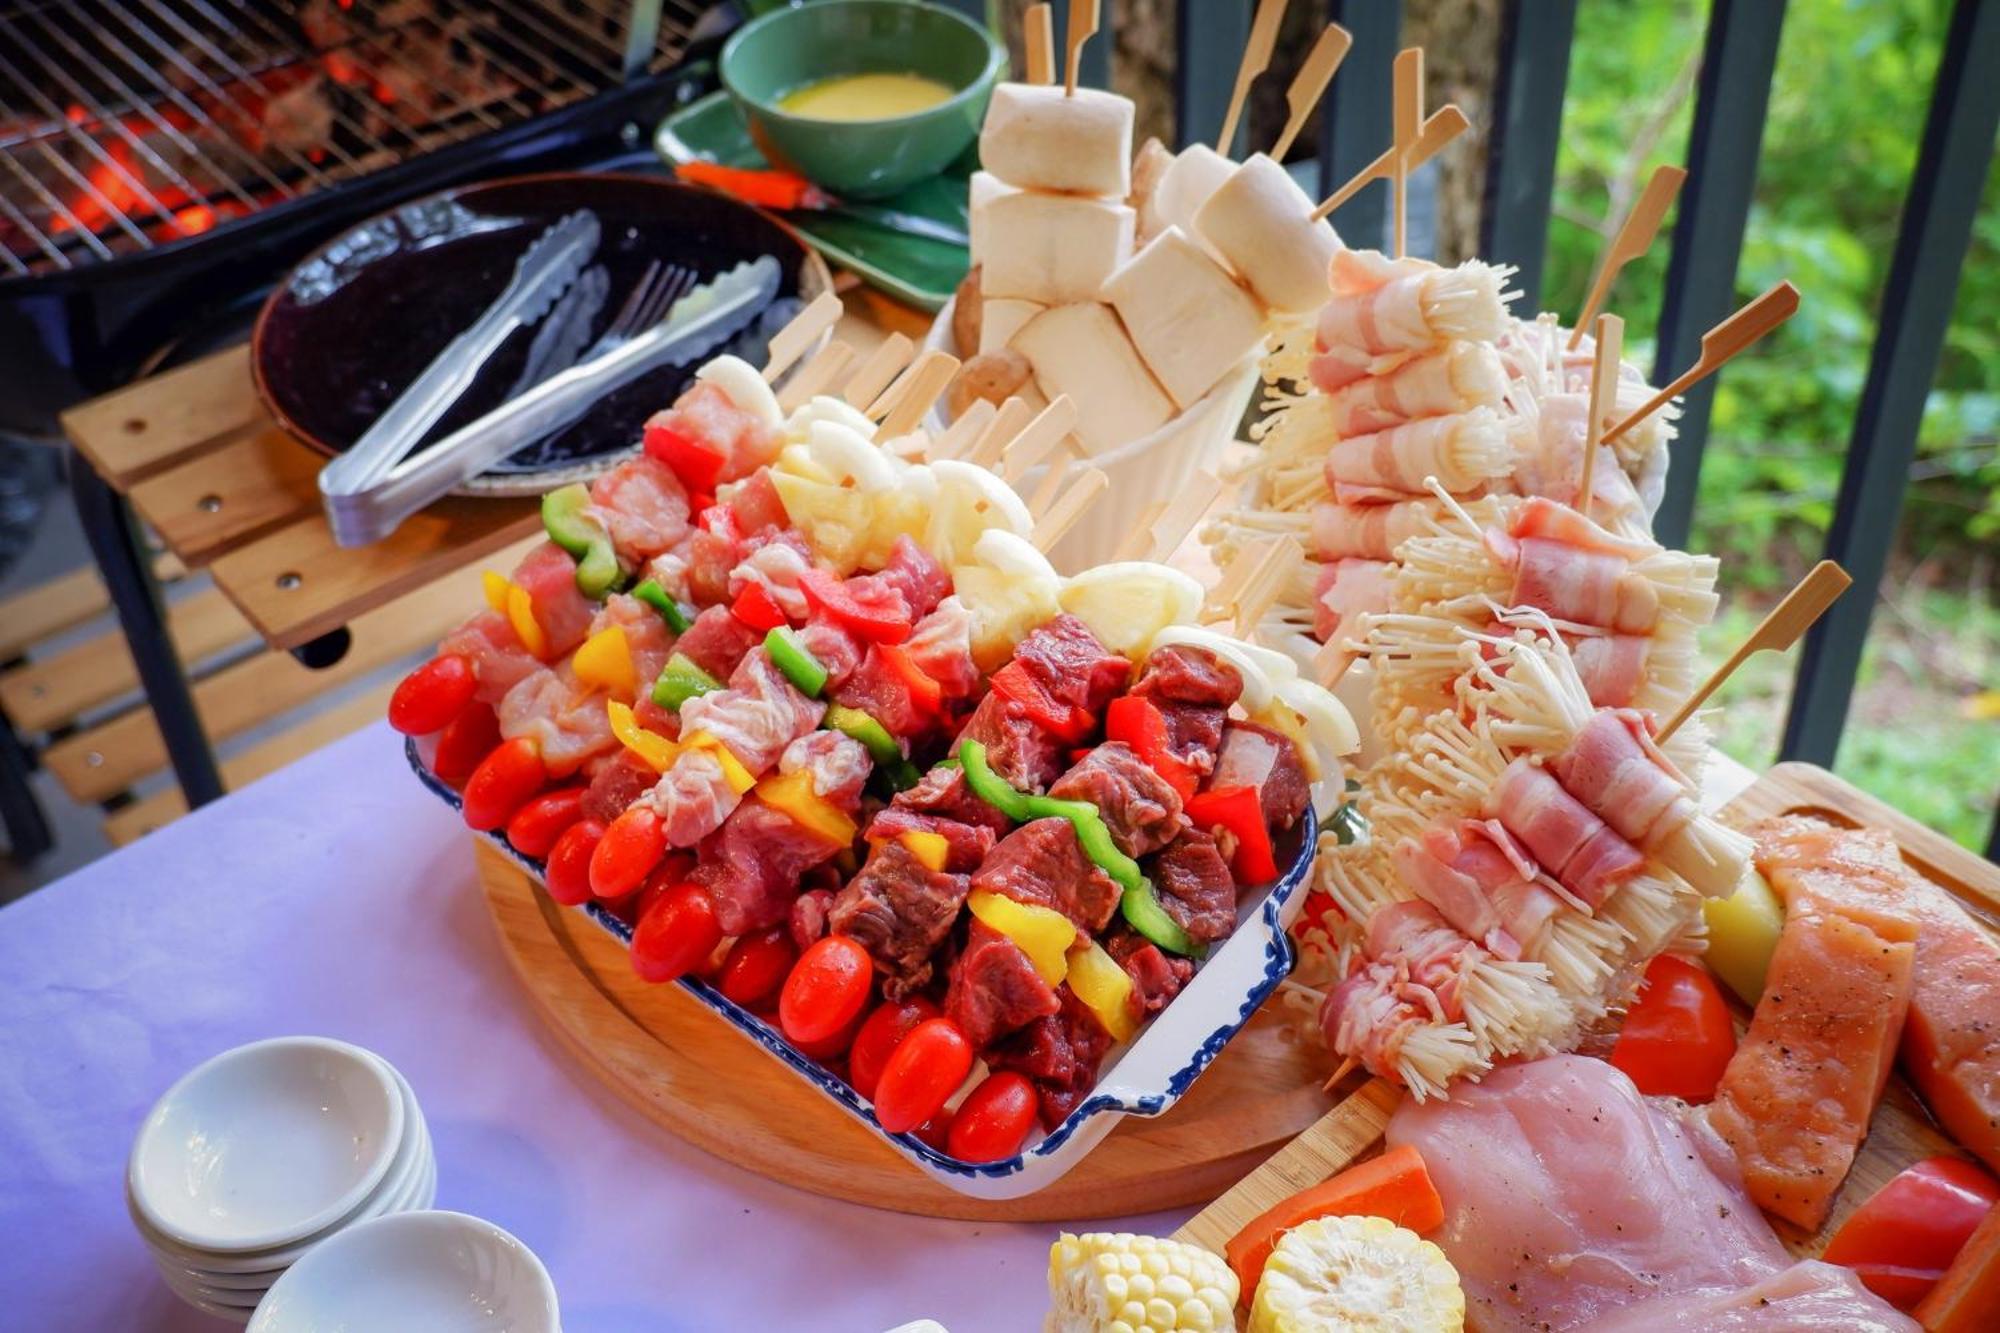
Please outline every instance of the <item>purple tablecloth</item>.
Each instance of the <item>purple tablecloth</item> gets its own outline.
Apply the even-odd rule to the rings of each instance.
[[[552,1270],[568,1333],[794,1327],[872,1333],[924,1316],[960,1333],[1037,1328],[1046,1303],[1043,1270],[1055,1227],[931,1221],[841,1204],[771,1183],[681,1144],[604,1091],[546,1034],[510,972],[481,902],[465,831],[407,773],[397,737],[378,724],[0,911],[0,1326],[38,1330],[211,1330],[227,1327],[180,1305],[156,1276],[125,1212],[120,1183],[131,1136],[153,1099],[181,1073],[213,1053],[262,1036],[316,1032],[362,1044],[394,1062],[411,1080],[432,1127],[439,1166],[438,1206],[484,1216],[523,1238]],[[1115,1224],[1165,1234],[1180,1218],[1166,1216]]]

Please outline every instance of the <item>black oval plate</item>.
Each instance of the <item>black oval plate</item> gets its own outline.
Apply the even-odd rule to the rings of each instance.
[[[553,221],[580,208],[595,212],[603,233],[591,265],[604,269],[603,301],[593,314],[579,295],[583,279],[542,323],[516,333],[490,358],[476,380],[425,437],[427,445],[493,409],[517,392],[538,331],[555,318],[573,319],[581,345],[596,339],[654,260],[693,268],[702,282],[741,262],[771,254],[782,266],[778,301],[726,349],[761,360],[763,343],[801,303],[832,287],[825,264],[792,229],[768,215],[717,193],[650,176],[564,173],[514,178],[462,187],[411,202],[344,232],[305,259],[268,298],[253,333],[252,364],[259,395],[286,432],[329,457],[347,449],[425,367],[501,293],[522,250]],[[608,395],[574,425],[506,459],[462,489],[473,495],[534,495],[603,470],[637,444],[645,418],[675,398],[695,369],[691,364],[660,367]]]

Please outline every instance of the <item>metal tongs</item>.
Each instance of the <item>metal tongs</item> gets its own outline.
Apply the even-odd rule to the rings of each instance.
[[[676,302],[659,324],[608,352],[557,374],[411,458],[391,457],[356,481],[327,467],[319,477],[325,508],[337,544],[346,547],[365,545],[386,538],[405,518],[525,446],[564,427],[586,414],[604,395],[660,365],[692,361],[733,337],[775,297],[782,273],[776,259],[766,256],[735,266]]]

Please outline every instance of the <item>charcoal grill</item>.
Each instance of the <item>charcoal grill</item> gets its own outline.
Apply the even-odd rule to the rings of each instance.
[[[133,379],[175,338],[256,300],[288,266],[327,234],[398,201],[473,177],[591,162],[615,153],[706,78],[706,67],[690,60],[727,24],[728,12],[679,0],[0,0],[0,363],[9,367],[10,393],[0,397],[0,433],[47,438],[62,408]]]

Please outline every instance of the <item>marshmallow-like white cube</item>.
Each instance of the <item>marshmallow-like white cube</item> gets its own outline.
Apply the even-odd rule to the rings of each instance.
[[[1136,213],[1123,203],[1083,196],[1020,190],[1000,195],[987,203],[983,238],[987,248],[974,253],[982,267],[981,290],[988,298],[1012,298],[1052,305],[1095,299],[1104,281],[1132,255]]]
[[[1150,370],[1182,410],[1192,405],[1259,344],[1265,313],[1260,303],[1178,227],[1168,227],[1113,276],[1102,289]]]
[[[984,354],[1009,347],[1016,332],[1031,319],[1047,308],[1045,304],[1013,298],[988,298],[982,302],[979,353]]]
[[[1150,225],[1146,228],[1148,235],[1156,235],[1173,225],[1195,239],[1194,218],[1200,208],[1236,170],[1236,163],[1204,144],[1194,143],[1181,150],[1167,167],[1148,203]]]
[[[978,146],[983,166],[1005,183],[1023,188],[1124,198],[1129,192],[1134,106],[1128,98],[1103,90],[1080,88],[1068,96],[1062,86],[1001,83],[993,90]]]
[[[1243,162],[1199,208],[1194,221],[1196,235],[1222,254],[1264,303],[1280,311],[1299,313],[1315,310],[1329,298],[1329,266],[1341,243],[1329,222],[1310,218],[1315,204],[1282,166],[1261,153]]]
[[[1174,417],[1173,400],[1152,376],[1111,307],[1093,301],[1056,306],[1035,317],[1015,335],[1014,348],[1029,360],[1037,384],[1050,400],[1067,393],[1078,411],[1077,436],[1091,454],[1101,454],[1149,434]]]
[[[980,263],[988,247],[989,233],[986,220],[991,205],[995,200],[1018,192],[987,171],[975,171],[970,178],[968,192],[968,243],[974,263]]]

